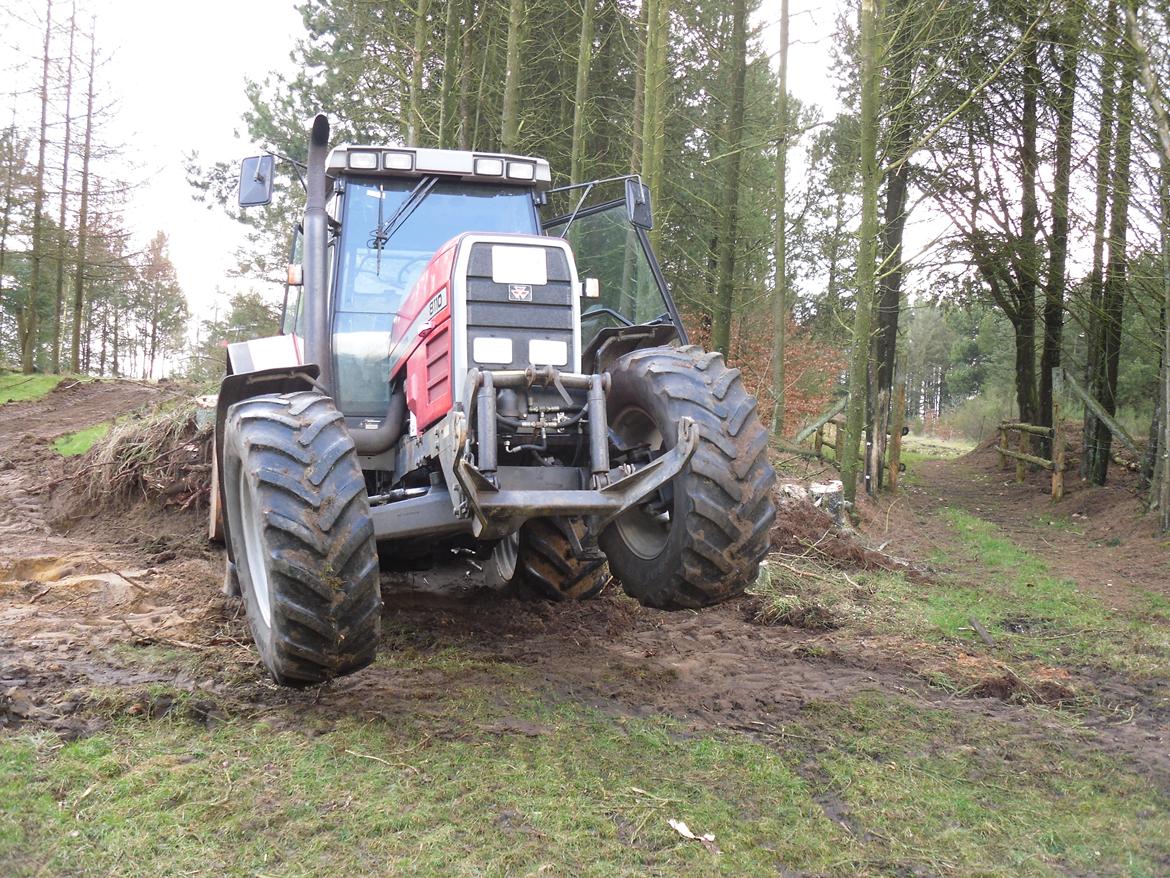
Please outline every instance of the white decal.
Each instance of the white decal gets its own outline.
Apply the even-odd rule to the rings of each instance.
[[[492,275],[494,283],[503,284],[524,284],[542,286],[547,284],[547,248],[539,246],[492,245]]]

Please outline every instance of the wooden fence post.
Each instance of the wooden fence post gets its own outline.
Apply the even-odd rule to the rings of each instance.
[[[1022,454],[1026,454],[1030,453],[1030,447],[1029,434],[1024,431],[1020,430],[1017,446],[1018,453]],[[1026,463],[1017,457],[1016,464],[1016,482],[1021,484],[1025,482],[1026,476]]]
[[[824,425],[821,425],[816,429],[814,441],[814,451],[818,460],[823,460]]]
[[[1052,429],[1052,498],[1054,502],[1062,499],[1064,490],[1065,440],[1061,420],[1061,407],[1059,403],[1054,401],[1053,406]]]

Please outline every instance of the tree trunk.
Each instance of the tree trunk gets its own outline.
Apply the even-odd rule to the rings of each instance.
[[[510,0],[509,9],[505,79],[502,112],[501,147],[503,152],[511,152],[515,150],[519,135],[519,89],[521,73],[521,33],[525,12],[525,0]]]
[[[80,372],[80,337],[84,304],[88,234],[88,213],[90,182],[90,166],[94,109],[94,79],[96,63],[95,43],[91,25],[91,41],[88,76],[86,122],[82,158],[81,196],[78,217],[77,247],[72,314],[71,368],[74,373]]]
[[[843,448],[838,450],[845,500],[851,503],[856,501],[858,473],[861,461],[859,446],[863,430],[873,305],[875,293],[875,269],[877,246],[877,192],[880,175],[877,156],[877,144],[879,132],[880,68],[878,63],[877,0],[861,0],[859,13],[860,57],[860,172],[862,199],[857,268],[856,307],[849,375],[849,399]]]
[[[1145,91],[1153,112],[1160,151],[1160,210],[1163,301],[1161,311],[1161,412],[1160,439],[1158,457],[1154,470],[1152,498],[1158,507],[1160,528],[1164,532],[1170,532],[1170,114],[1154,76],[1144,38],[1138,25],[1135,6],[1131,3],[1126,10],[1129,37],[1135,51]]]
[[[1040,272],[1040,253],[1037,240],[1038,221],[1037,181],[1039,162],[1037,147],[1038,103],[1041,81],[1036,37],[1028,37],[1024,54],[1024,70],[1020,160],[1022,190],[1020,228],[1019,269],[1016,277],[1018,321],[1016,329],[1017,347],[1016,365],[1017,399],[1021,421],[1035,424],[1038,415],[1037,391],[1035,377],[1035,340],[1036,294]]]
[[[641,176],[655,197],[661,195],[663,162],[665,150],[666,64],[669,35],[669,0],[647,0],[646,60],[645,64],[642,139]],[[661,220],[649,234],[656,250],[660,239]]]
[[[41,109],[38,148],[38,157],[34,196],[34,211],[31,247],[32,251],[30,281],[20,331],[22,370],[25,374],[34,372],[36,351],[38,344],[38,313],[40,302],[40,290],[43,256],[42,226],[43,222],[43,205],[45,193],[45,163],[47,139],[48,88],[52,23],[52,0],[47,0],[42,62],[42,76],[40,93]]]
[[[787,244],[786,179],[788,144],[788,104],[787,81],[789,31],[789,0],[780,0],[779,104],[777,142],[775,248],[775,281],[772,306],[773,327],[772,380],[774,403],[772,433],[777,439],[783,435],[786,403],[785,386],[785,365],[787,318]]]
[[[581,182],[585,152],[586,105],[588,97],[589,74],[592,55],[593,33],[593,8],[595,0],[582,0],[583,4],[577,64],[572,133],[570,179],[572,183]]]
[[[73,81],[73,64],[75,33],[75,6],[70,19],[69,41],[65,98],[65,126],[60,199],[59,204],[57,261],[56,270],[55,303],[51,371],[55,374],[60,373],[62,323],[64,307],[65,265],[68,237],[66,233],[66,218],[72,126],[71,113],[71,101]]]
[[[458,128],[455,116],[455,84],[458,65],[457,50],[460,42],[459,25],[460,19],[458,10],[463,0],[446,0],[446,6],[444,24],[444,41],[443,68],[440,87],[439,147],[443,149],[454,148]]]
[[[726,120],[724,148],[726,152],[722,192],[723,212],[720,235],[718,283],[712,325],[711,347],[727,356],[730,352],[730,332],[734,294],[736,248],[743,120],[746,65],[746,0],[734,0],[732,19],[732,41],[733,65],[731,79],[731,91]]]
[[[650,0],[642,1],[637,22],[635,74],[631,135],[630,172],[636,174],[641,172],[642,145],[644,118],[647,53],[647,27],[648,9],[651,4]]]
[[[1050,255],[1043,313],[1044,332],[1039,381],[1039,424],[1052,427],[1053,401],[1052,373],[1061,363],[1061,355],[1069,230],[1069,204],[1076,90],[1078,85],[1077,72],[1081,31],[1081,6],[1073,5],[1060,32],[1061,46],[1053,46],[1058,58],[1059,88],[1054,107],[1057,118],[1054,180],[1052,195],[1052,228],[1050,236]],[[1043,438],[1042,456],[1051,458],[1051,439]]]
[[[472,144],[471,87],[473,78],[472,73],[474,67],[472,34],[474,18],[473,0],[464,0],[464,18],[461,35],[462,48],[460,62],[458,147],[462,150],[471,150]]]
[[[1136,60],[1127,40],[1118,40],[1119,49],[1124,55],[1117,99],[1115,159],[1111,185],[1112,192],[1106,273],[1101,316],[1103,327],[1101,354],[1101,367],[1098,371],[1099,382],[1092,392],[1109,415],[1116,414],[1116,396],[1119,367],[1125,290],[1128,266],[1127,252],[1127,224],[1130,195],[1130,172],[1134,85]],[[1107,478],[1113,436],[1105,424],[1097,422],[1093,444],[1085,449],[1086,454],[1092,454],[1089,476],[1093,483],[1103,485]]]
[[[1101,97],[1095,160],[1095,201],[1092,264],[1089,279],[1089,294],[1088,323],[1085,328],[1086,346],[1086,364],[1084,385],[1090,392],[1100,382],[1099,373],[1101,364],[1102,332],[1103,325],[1100,317],[1104,282],[1104,250],[1109,211],[1109,184],[1113,160],[1116,60],[1108,35],[1113,33],[1116,26],[1116,4],[1110,1],[1106,13],[1103,40],[1106,44],[1101,53]],[[1098,426],[1096,418],[1086,409],[1083,424],[1082,453],[1079,467],[1081,478],[1088,478],[1093,460],[1092,449]]]
[[[428,17],[430,0],[419,0],[415,16],[408,101],[406,146],[418,146],[423,124],[421,101],[423,71],[429,34]]]

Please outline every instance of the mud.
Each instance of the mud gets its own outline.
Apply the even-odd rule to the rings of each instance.
[[[756,624],[750,597],[701,612],[670,613],[643,608],[609,585],[597,600],[579,604],[525,603],[487,589],[474,563],[460,556],[429,572],[384,576],[383,659],[363,672],[311,691],[282,690],[268,681],[258,664],[239,602],[221,596],[222,557],[207,541],[202,516],[143,505],[119,514],[104,512],[68,523],[68,532],[55,531],[42,485],[69,475],[43,444],[53,433],[82,427],[100,398],[100,420],[142,404],[141,389],[96,387],[52,393],[49,403],[0,407],[0,435],[14,436],[38,423],[27,445],[0,475],[0,727],[41,727],[70,738],[93,733],[117,716],[156,718],[178,711],[196,723],[259,719],[311,733],[329,728],[340,717],[387,717],[426,723],[434,735],[467,733],[451,729],[451,707],[468,687],[522,687],[550,697],[580,700],[614,715],[670,715],[697,732],[730,728],[785,747],[782,728],[811,703],[849,699],[866,690],[913,697],[930,706],[1016,724],[1027,734],[1043,735],[1068,726],[1015,703],[1009,689],[976,693],[984,698],[946,696],[926,685],[921,670],[883,647],[881,631],[860,639],[845,633]],[[1091,718],[1083,731],[1087,742],[1141,763],[1159,785],[1170,786],[1170,768],[1165,721],[1145,715],[1139,692],[1126,698],[1118,690],[1119,715]],[[827,518],[782,511],[774,545],[823,553],[835,564],[865,566],[889,557],[838,535]],[[889,529],[901,538],[914,528],[895,511]],[[542,729],[530,724],[513,733],[538,736]]]

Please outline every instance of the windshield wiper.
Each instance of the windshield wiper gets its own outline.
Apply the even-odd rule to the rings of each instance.
[[[373,230],[366,246],[377,250],[378,256],[378,272],[380,276],[380,261],[381,251],[410,215],[427,196],[437,183],[439,178],[432,176],[423,178],[415,185],[388,220],[382,223],[382,199],[385,192],[380,184],[379,189],[379,215],[377,228]]]

